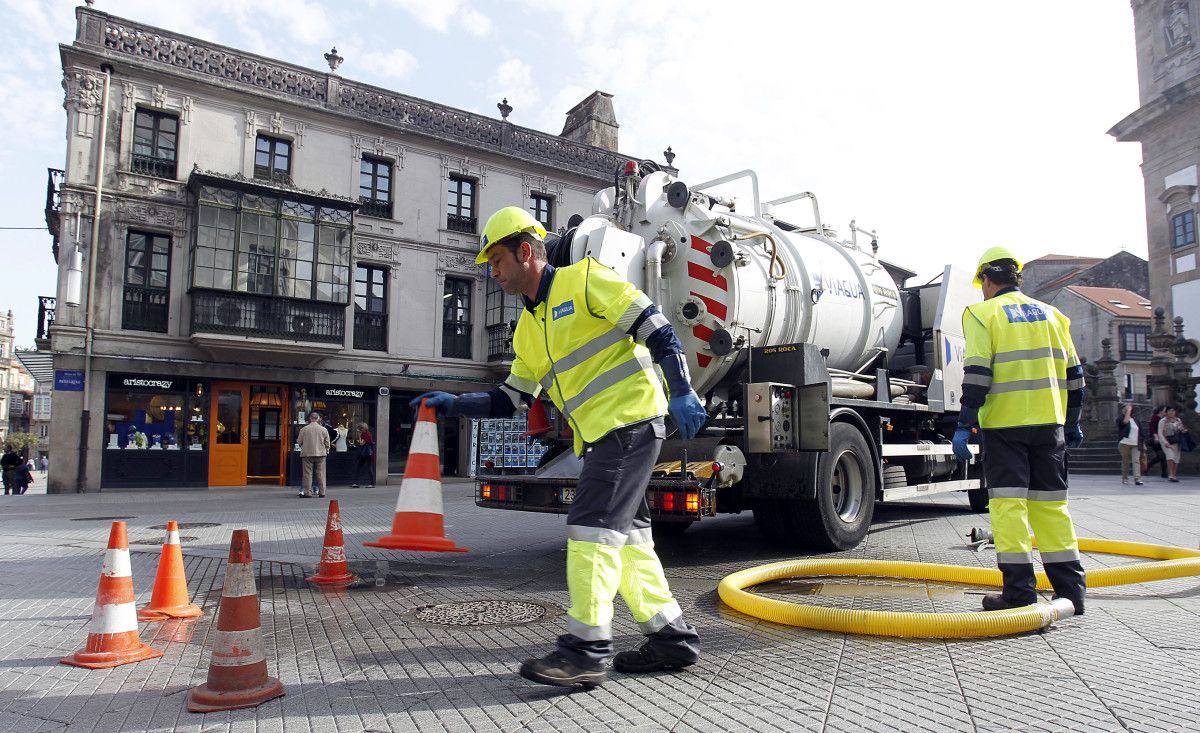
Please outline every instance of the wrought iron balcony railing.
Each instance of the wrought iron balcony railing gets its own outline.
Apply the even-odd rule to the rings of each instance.
[[[54,323],[56,311],[56,298],[48,296],[39,296],[38,301],[38,322],[36,335],[36,339],[49,339],[49,329]]]
[[[61,188],[65,180],[65,171],[60,169],[48,168],[48,173],[45,210],[45,219],[49,230],[54,240],[53,247],[56,260],[57,260],[59,232],[59,213],[61,209]]]
[[[476,229],[477,221],[476,217],[447,214],[447,229],[453,231],[468,233],[475,233]]]
[[[392,202],[362,197],[360,200],[360,206],[358,213],[361,215],[387,219],[392,219]]]
[[[122,329],[166,333],[168,329],[169,299],[169,289],[125,285],[124,292],[122,318]]]
[[[313,301],[235,292],[193,289],[191,327],[193,334],[200,333],[235,334],[280,339],[340,344],[344,342],[346,304]]]
[[[443,325],[443,333],[442,356],[449,358],[462,358],[467,359],[471,358],[472,325],[462,323],[448,323]]]
[[[172,159],[157,158],[152,156],[133,154],[131,164],[132,172],[161,178],[176,179],[176,161]]]
[[[488,361],[503,360],[510,360],[514,358],[514,353],[512,345],[512,329],[507,324],[487,325],[488,355]]]
[[[364,350],[387,351],[387,314],[381,314],[356,311],[354,317],[354,348]]]

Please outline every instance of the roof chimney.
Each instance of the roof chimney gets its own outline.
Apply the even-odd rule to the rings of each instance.
[[[611,94],[595,91],[566,113],[567,117],[561,136],[582,143],[616,152],[618,145],[618,126],[613,107]]]

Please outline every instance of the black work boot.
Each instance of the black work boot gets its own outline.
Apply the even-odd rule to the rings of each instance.
[[[684,661],[668,656],[656,649],[652,640],[643,643],[638,649],[617,653],[613,660],[613,668],[624,673],[646,673],[662,671],[676,671],[692,665],[696,661]]]
[[[542,659],[530,659],[522,663],[519,669],[520,676],[531,681],[543,684],[566,687],[581,686],[588,690],[601,685],[606,681],[607,673],[603,668],[590,669],[577,666],[556,650]]]
[[[992,594],[983,596],[982,603],[983,611],[989,611],[1006,610],[1016,608],[1021,608],[1026,606],[1035,604],[1036,600],[1029,603],[1014,603],[1009,601],[1001,594]]]

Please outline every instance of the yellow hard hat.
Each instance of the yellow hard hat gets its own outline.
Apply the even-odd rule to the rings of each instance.
[[[985,266],[992,262],[999,260],[1009,259],[1015,262],[1018,273],[1022,270],[1023,264],[1008,247],[1002,246],[993,246],[985,251],[981,257],[975,269],[975,275],[973,281],[974,288],[982,288],[982,283],[981,272]]]
[[[475,261],[476,264],[485,264],[487,260],[487,251],[491,245],[495,244],[508,237],[525,232],[533,233],[540,237],[544,238],[547,232],[543,225],[528,211],[518,206],[509,206],[496,211],[488,220],[484,227],[480,242],[480,249]]]

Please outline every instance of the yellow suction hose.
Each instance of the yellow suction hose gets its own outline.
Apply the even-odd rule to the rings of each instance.
[[[946,613],[891,612],[832,608],[792,603],[746,592],[745,588],[781,579],[808,576],[861,576],[946,582],[980,586],[1001,587],[1002,579],[998,569],[914,562],[847,559],[805,559],[761,565],[727,575],[717,587],[721,601],[740,612],[776,623],[827,631],[881,636],[937,638],[977,638],[1010,635],[1044,628],[1075,613],[1073,606],[1067,599],[1001,611]],[[1200,551],[1164,545],[1080,537],[1078,541],[1080,551],[1141,557],[1159,562],[1132,564],[1086,571],[1088,588],[1105,587],[1200,575]],[[1051,589],[1044,572],[1037,572],[1038,589]]]

